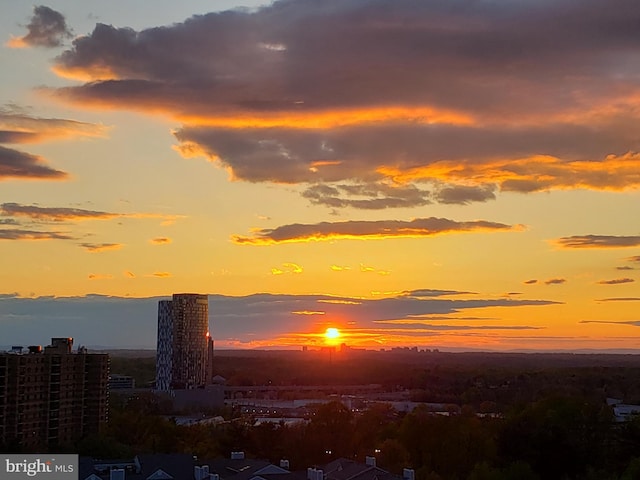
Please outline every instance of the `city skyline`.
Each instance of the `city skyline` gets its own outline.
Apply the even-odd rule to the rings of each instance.
[[[158,0],[150,12],[145,2],[55,0],[36,6],[2,0],[0,63],[4,74],[0,95],[0,337],[19,343],[36,329],[71,335],[86,344],[155,348],[149,334],[157,318],[152,305],[178,291],[209,294],[211,332],[219,348],[276,348],[326,344],[325,329],[338,328],[341,341],[357,347],[381,348],[405,345],[454,349],[523,350],[639,349],[640,345],[640,228],[635,213],[640,200],[640,143],[635,136],[640,88],[636,29],[628,20],[640,16],[640,5],[621,0],[614,9],[598,1],[440,2],[357,0],[256,2],[215,2]]]

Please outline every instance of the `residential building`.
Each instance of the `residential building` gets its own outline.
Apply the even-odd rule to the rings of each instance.
[[[109,358],[107,354],[89,354],[84,347],[72,352],[73,338],[52,338],[50,346],[31,346],[26,349],[18,346],[0,354],[0,450],[4,449],[39,453],[70,445],[87,435],[99,433],[107,421]]]
[[[173,295],[171,300],[163,300],[159,302],[158,309],[157,355],[156,366],[156,391],[167,391],[198,388],[210,383],[212,369],[209,363],[213,361],[213,341],[210,337],[208,323],[208,297],[204,295],[187,293]]]
[[[116,374],[110,374],[108,383],[110,391],[117,390],[128,390],[135,389],[135,379],[131,376]]]

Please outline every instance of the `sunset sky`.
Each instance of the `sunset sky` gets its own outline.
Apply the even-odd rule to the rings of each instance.
[[[210,327],[218,348],[294,347],[325,344],[322,332],[331,327],[341,331],[340,343],[369,348],[408,346],[448,349],[620,350],[640,348],[640,4],[637,0],[392,0],[283,0],[276,3],[196,0],[52,0],[43,5],[0,0],[0,345],[46,343],[51,336],[74,336],[77,344],[154,348],[157,301],[179,291],[210,294]]]

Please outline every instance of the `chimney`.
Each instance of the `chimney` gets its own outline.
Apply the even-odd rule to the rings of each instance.
[[[307,480],[323,480],[324,478],[324,474],[323,470],[318,469],[314,468],[307,468]]]
[[[365,459],[365,463],[367,466],[376,467],[376,458],[373,456],[366,456]]]
[[[405,468],[404,467],[402,477],[403,475],[403,480],[415,480],[415,473],[414,469]]]
[[[281,459],[280,462],[280,468],[286,469],[289,470],[290,466],[289,460],[283,459]]]
[[[195,465],[197,466],[194,466],[194,479],[197,480],[201,480],[205,477],[202,476],[202,468],[203,467]]]
[[[114,468],[110,470],[110,474],[109,479],[112,480],[124,480],[125,478],[125,469],[120,469]]]
[[[209,476],[209,480],[219,480],[219,476],[218,474],[210,473]]]

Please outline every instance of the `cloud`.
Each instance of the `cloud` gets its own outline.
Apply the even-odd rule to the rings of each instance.
[[[474,202],[483,202],[495,199],[495,188],[493,185],[479,186],[467,186],[458,185],[442,188],[437,193],[437,199],[439,203],[448,204],[458,204],[465,205]]]
[[[578,323],[587,324],[591,323],[600,324],[618,324],[623,325],[636,326],[636,327],[640,326],[640,320],[634,321],[611,321],[589,320],[582,320]]]
[[[303,268],[297,264],[293,263],[283,263],[281,268],[272,268],[271,271],[272,275],[293,274],[298,274],[303,273]]]
[[[11,178],[34,179],[61,180],[67,177],[67,173],[52,168],[46,165],[45,160],[41,157],[17,150],[4,147],[0,145],[0,180]]]
[[[551,278],[553,279],[549,279],[544,282],[547,285],[557,285],[566,283],[567,280],[563,278]]]
[[[103,125],[56,118],[41,118],[14,111],[16,107],[0,109],[0,143],[10,143],[15,144],[32,143],[45,141],[83,137],[90,138],[105,137],[108,129]]]
[[[136,278],[136,276],[133,272],[129,271],[125,271],[124,274],[127,278]]]
[[[103,137],[107,134],[104,126],[82,122],[53,118],[42,118],[26,115],[18,106],[10,105],[0,109],[0,144],[20,144],[81,137]],[[41,157],[0,145],[0,180],[7,178],[42,179],[63,179],[67,177],[66,173],[47,166],[45,160]]]
[[[605,285],[616,285],[630,283],[635,282],[635,280],[631,278],[617,278],[619,279],[606,280],[602,280],[597,282],[598,284]]]
[[[538,280],[536,279],[531,279],[523,282],[524,284],[528,285],[537,284],[538,282]]]
[[[335,265],[331,265],[331,270],[334,271],[338,272],[351,270],[351,267],[347,266]]]
[[[504,190],[525,193],[557,189],[627,190],[640,188],[640,147],[636,133],[640,125],[639,65],[634,61],[638,34],[629,21],[640,14],[640,6],[625,0],[610,8],[599,0],[503,3],[456,0],[455,5],[397,0],[388,4],[373,0],[332,0],[320,3],[286,0],[259,8],[197,15],[174,25],[141,30],[98,24],[91,34],[74,39],[72,47],[55,59],[55,72],[85,82],[77,86],[47,90],[52,96],[70,103],[167,115],[182,125],[175,130],[178,151],[185,156],[203,155],[229,170],[234,180],[305,184],[304,195],[310,202],[335,208],[378,209],[421,206],[433,202],[463,204],[488,201]]]
[[[325,329],[318,326],[318,319],[329,318],[340,319],[344,324],[338,325],[343,332],[352,332],[357,340],[359,333],[369,333],[367,341],[391,343],[396,339],[413,335],[418,343],[421,336],[443,334],[448,331],[480,331],[520,329],[524,327],[481,323],[482,319],[461,317],[459,312],[470,309],[491,308],[511,308],[553,305],[557,303],[549,300],[477,298],[470,300],[461,299],[397,296],[380,299],[369,299],[323,295],[295,295],[262,293],[244,296],[209,295],[210,328],[218,345],[230,345],[233,340],[246,346],[252,342],[265,342],[280,338],[296,336],[295,344],[300,345],[302,337],[320,333]],[[67,332],[74,336],[79,344],[127,347],[155,348],[155,337],[148,333],[156,329],[158,301],[168,297],[132,298],[91,295],[76,297],[47,297],[25,298],[12,294],[0,296],[0,319],[3,336],[7,343],[30,344]],[[404,320],[419,324],[426,314],[442,318],[437,324],[415,326],[380,322]],[[42,340],[33,337],[35,331],[42,336]],[[448,325],[441,320],[451,320]]]
[[[17,229],[0,229],[0,240],[50,240],[54,239],[61,240],[73,240],[74,238],[66,233],[50,231],[37,231]]]
[[[623,302],[632,301],[630,302],[636,301],[640,301],[640,297],[618,297],[614,298],[610,298],[596,299],[597,302]]]
[[[620,270],[625,271],[634,270],[634,268],[630,266],[618,266],[617,265],[616,270]]]
[[[25,217],[41,221],[50,221],[57,222],[73,220],[77,221],[97,219],[111,219],[120,216],[120,214],[74,208],[56,207],[41,207],[34,205],[23,205],[15,203],[4,203],[0,205],[0,214],[8,216],[19,217]]]
[[[430,218],[419,218],[408,221],[389,220],[385,221],[364,221],[324,222],[316,224],[293,224],[280,226],[273,229],[257,229],[251,237],[236,235],[231,238],[235,243],[240,244],[263,245],[281,243],[335,240],[340,239],[376,239],[410,237],[421,237],[447,233],[480,231],[510,231],[519,230],[523,227],[480,220],[476,221],[460,222],[443,218],[428,217]]]
[[[640,236],[625,236],[603,235],[584,235],[582,236],[573,236],[560,238],[553,241],[554,244],[562,248],[568,249],[591,248],[624,248],[640,246]]]
[[[430,192],[419,189],[412,185],[396,185],[385,183],[373,182],[367,184],[363,183],[350,185],[342,184],[316,184],[302,192],[302,196],[310,200],[312,204],[321,205],[333,208],[342,208],[349,207],[367,210],[377,210],[389,208],[412,207],[421,206],[431,203]]]
[[[437,297],[455,295],[463,295],[476,294],[473,292],[466,291],[448,290],[426,289],[421,289],[417,290],[406,291],[401,293],[402,296],[419,298],[424,297]]]
[[[159,278],[167,278],[172,277],[172,274],[169,272],[155,272],[151,275],[154,277]]]
[[[113,275],[109,274],[89,274],[88,277],[91,280],[108,280],[113,279]]]
[[[172,239],[167,237],[158,237],[151,239],[149,242],[155,245],[164,245],[172,243]]]
[[[149,213],[120,213],[63,207],[42,207],[35,205],[24,205],[16,203],[4,203],[0,205],[0,214],[8,216],[19,217],[26,217],[36,221],[49,222],[83,221],[90,220],[107,220],[117,218],[134,218],[138,219],[155,218],[159,218],[166,222],[172,222],[179,218],[184,218],[178,215],[169,215]]]
[[[639,263],[640,263],[640,255],[638,256],[633,256],[626,259],[628,262]]]
[[[123,244],[115,243],[97,243],[99,244],[91,243],[81,243],[80,246],[84,248],[88,251],[94,253],[121,249],[123,246]]]
[[[8,42],[8,46],[15,48],[26,47],[44,47],[51,48],[61,46],[65,40],[72,37],[72,34],[66,23],[65,17],[60,13],[46,6],[34,6],[33,15],[27,27],[28,33],[22,37],[17,38],[13,38]]]

